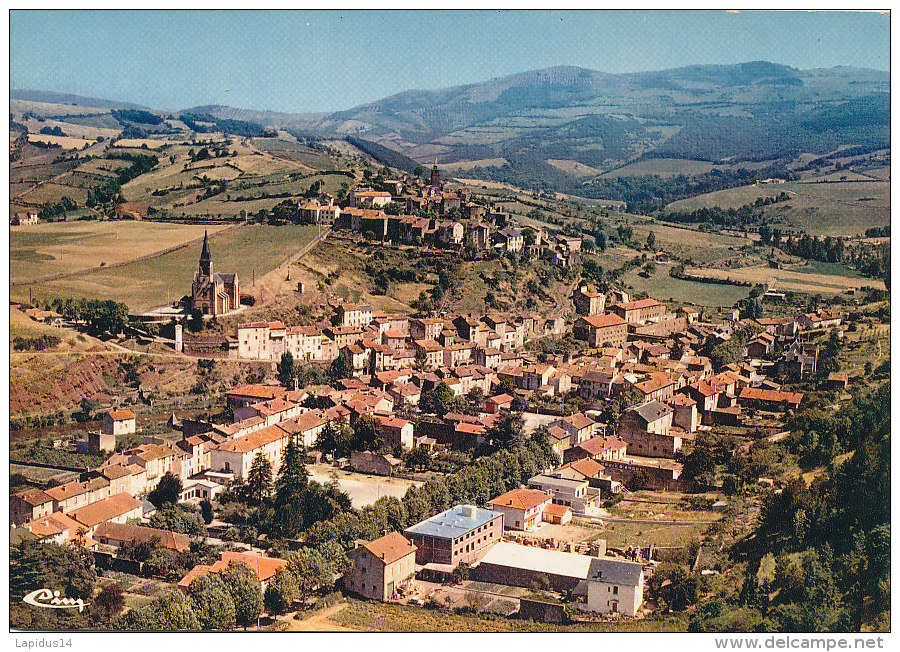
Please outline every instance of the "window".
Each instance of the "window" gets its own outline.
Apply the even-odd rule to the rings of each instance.
[[[618,586],[614,586],[613,589],[613,594],[616,595],[618,594]]]

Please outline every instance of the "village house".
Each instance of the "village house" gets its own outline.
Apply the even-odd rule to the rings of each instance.
[[[509,227],[501,230],[494,236],[495,246],[498,245],[507,251],[514,252],[521,251],[524,245],[524,238],[522,233],[517,229]]]
[[[391,455],[375,453],[367,451],[353,451],[351,455],[350,464],[355,471],[368,474],[384,476],[392,476],[396,468],[401,465],[401,461]]]
[[[649,298],[636,301],[620,303],[613,306],[612,310],[628,324],[644,324],[651,321],[657,321],[661,319],[665,313],[665,305],[654,299]]]
[[[672,458],[681,447],[682,441],[680,435],[681,431],[672,429],[673,409],[667,405],[656,400],[652,400],[637,407],[630,408],[621,415],[618,425],[618,436],[627,443],[627,454],[632,455]]]
[[[497,414],[501,411],[510,409],[513,401],[513,397],[507,394],[500,394],[500,395],[486,398],[484,409],[488,414]]]
[[[263,593],[269,582],[279,570],[288,567],[288,560],[275,558],[246,552],[227,551],[220,553],[220,559],[211,565],[198,565],[193,568],[177,583],[177,587],[186,592],[193,581],[202,575],[210,573],[218,574],[226,570],[230,563],[246,564],[253,570],[260,582],[260,588]]]
[[[600,490],[590,486],[588,480],[576,480],[557,476],[552,472],[551,474],[541,474],[534,476],[528,480],[528,487],[552,494],[553,503],[571,508],[573,513],[589,516],[600,515]]]
[[[414,427],[413,423],[404,419],[396,417],[380,417],[379,419],[381,432],[385,443],[389,448],[401,447],[405,449],[412,449],[414,442]]]
[[[141,542],[154,543],[161,547],[178,552],[189,552],[191,540],[188,535],[176,533],[171,531],[123,523],[111,522],[103,522],[96,528],[93,537],[98,543],[117,548],[128,542]]]
[[[552,495],[548,492],[532,489],[517,488],[503,494],[489,501],[488,504],[492,510],[503,514],[503,520],[505,528],[526,531],[533,531],[541,523],[545,509],[552,504]]]
[[[298,210],[300,221],[305,224],[324,225],[330,226],[339,221],[341,214],[341,208],[333,203],[333,201],[322,203],[316,200],[311,200],[303,203],[298,206]]]
[[[288,442],[288,432],[278,425],[273,425],[256,431],[250,434],[223,442],[212,448],[210,452],[210,466],[213,470],[229,473],[233,473],[235,478],[247,478],[254,459],[258,453],[262,453],[272,466],[273,475],[280,467],[284,450]]]
[[[365,598],[383,601],[392,599],[414,581],[415,571],[416,547],[400,533],[393,532],[370,542],[356,541],[354,549],[346,553],[350,563],[350,568],[344,576],[344,585],[346,589]]]
[[[226,391],[227,406],[233,410],[247,407],[253,404],[285,396],[286,390],[279,386],[251,384],[252,385],[245,385]]]
[[[372,321],[373,313],[371,306],[366,305],[346,304],[337,304],[335,310],[339,326],[365,327]]]
[[[584,458],[571,461],[554,470],[553,475],[557,477],[581,481],[586,480],[591,487],[596,487],[611,493],[619,493],[622,489],[621,483],[612,479],[605,471],[605,466],[591,458]]]
[[[439,367],[443,364],[444,350],[434,339],[426,339],[418,340],[412,341],[412,347],[415,352],[417,358],[423,361],[425,369],[435,369]]]
[[[68,512],[80,507],[97,501],[91,499],[92,495],[88,492],[84,483],[77,481],[67,483],[46,489],[45,493],[53,498],[53,502],[52,511]],[[100,495],[97,500],[107,497],[109,495]]]
[[[626,321],[620,316],[608,313],[577,318],[573,330],[576,338],[587,341],[589,346],[596,347],[609,346],[620,347],[625,344],[627,337],[627,330]]]
[[[739,396],[739,403],[747,407],[773,411],[784,412],[790,410],[799,408],[804,397],[804,393],[787,392],[747,387],[742,390]]]
[[[591,564],[587,584],[586,611],[604,614],[621,614],[631,617],[635,617],[643,602],[644,577],[642,564],[613,558],[600,558]]]
[[[668,399],[666,402],[673,410],[673,416],[672,425],[682,429],[686,432],[692,433],[697,430],[700,423],[700,417],[697,407],[697,402],[687,394],[677,394]]]
[[[20,526],[26,523],[49,515],[53,510],[54,500],[50,495],[38,489],[27,489],[10,495],[10,521],[12,525]]]
[[[416,318],[409,320],[409,336],[414,340],[437,340],[444,327],[444,320],[435,318]]]
[[[576,444],[565,450],[562,459],[565,464],[582,459],[591,459],[599,462],[612,459],[621,459],[626,455],[627,443],[618,436],[596,436]]]
[[[54,512],[48,515],[26,523],[23,527],[43,542],[52,542],[60,544],[69,544],[78,545],[88,549],[94,549],[98,542],[86,534],[86,527],[61,512]]]
[[[36,211],[30,211],[26,212],[20,212],[15,214],[11,220],[11,224],[19,226],[34,225],[39,223],[39,213]]]
[[[464,236],[466,244],[472,245],[478,250],[488,249],[491,245],[491,226],[482,222],[475,224],[467,231]]]
[[[556,426],[569,433],[571,447],[586,441],[595,435],[598,429],[598,424],[581,412],[559,419],[549,424],[550,428]]]
[[[351,207],[358,207],[381,208],[391,202],[391,196],[390,192],[376,191],[369,189],[352,189],[348,195]]]
[[[142,502],[125,493],[120,493],[76,509],[66,513],[69,517],[76,521],[84,527],[87,535],[93,537],[96,530],[101,524],[108,522],[125,523],[130,519],[140,519],[143,515],[143,506]]]
[[[598,292],[588,291],[587,286],[581,286],[573,293],[573,299],[576,311],[579,315],[588,316],[601,314],[605,311],[606,298],[605,294]]]
[[[116,437],[131,434],[135,432],[136,416],[130,409],[123,409],[108,412],[103,415],[101,428],[101,432],[106,435],[110,435]]]

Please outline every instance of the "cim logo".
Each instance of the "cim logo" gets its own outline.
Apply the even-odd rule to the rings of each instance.
[[[49,589],[43,588],[31,592],[24,597],[23,601],[30,605],[43,608],[62,609],[66,609],[77,608],[81,613],[87,604],[80,598],[77,599],[64,597],[60,597],[60,590],[53,591]]]

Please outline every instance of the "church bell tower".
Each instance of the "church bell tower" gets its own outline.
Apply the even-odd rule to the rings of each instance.
[[[211,256],[209,247],[208,232],[205,231],[203,244],[199,262],[199,273],[200,277],[211,278]]]

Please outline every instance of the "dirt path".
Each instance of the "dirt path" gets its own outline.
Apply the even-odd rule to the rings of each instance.
[[[335,624],[328,619],[339,613],[349,606],[345,601],[325,609],[304,620],[289,620],[289,625],[285,631],[342,631],[346,632],[355,631],[363,631],[356,629],[350,628]]]

